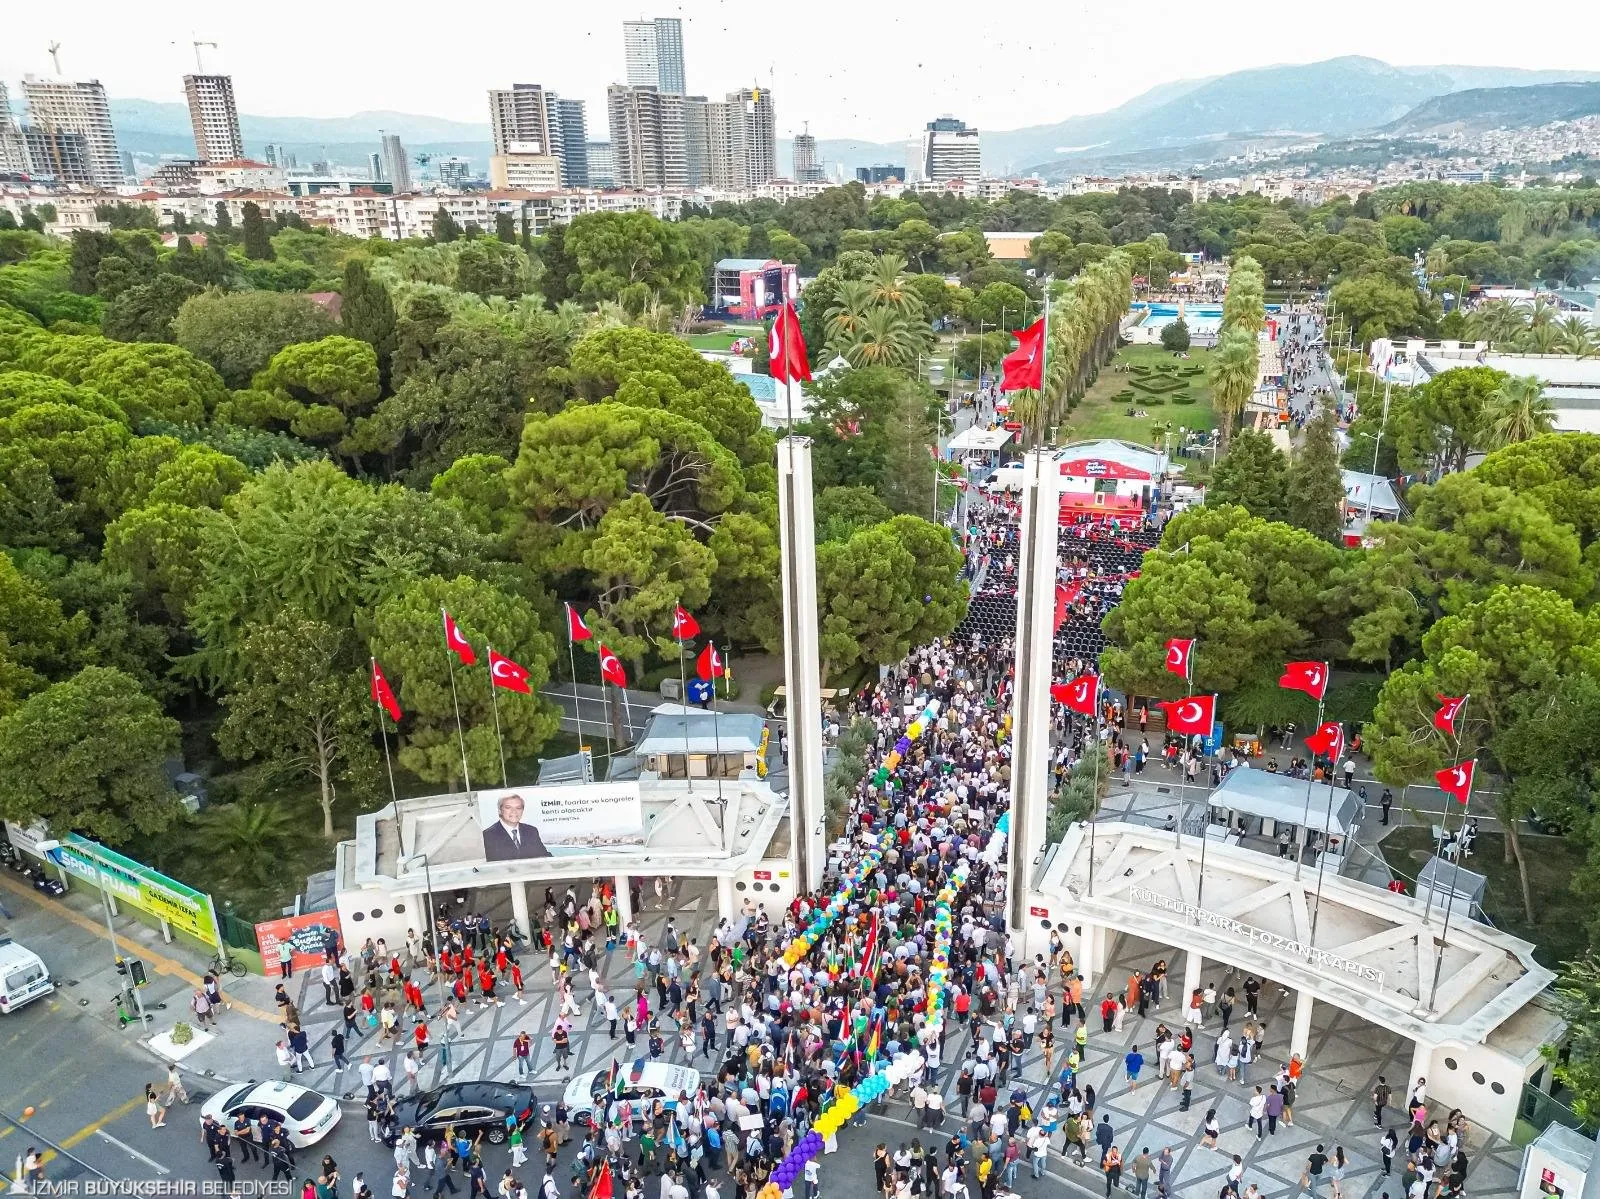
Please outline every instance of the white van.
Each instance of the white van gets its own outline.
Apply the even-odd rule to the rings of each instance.
[[[55,990],[55,985],[45,964],[36,954],[9,938],[0,938],[0,1014],[8,1013]]]
[[[983,486],[991,495],[1021,490],[1024,482],[1024,464],[1019,461],[1012,461],[997,467],[985,480]]]

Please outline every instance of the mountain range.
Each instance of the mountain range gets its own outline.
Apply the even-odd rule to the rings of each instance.
[[[1216,158],[1258,140],[1278,142],[1368,132],[1419,133],[1488,122],[1481,127],[1534,125],[1596,110],[1600,73],[1448,65],[1397,67],[1369,57],[1347,56],[1313,63],[1268,66],[1207,78],[1162,83],[1109,111],[1014,129],[982,132],[984,169],[989,174],[1039,174],[1048,179],[1125,165],[1183,168],[1202,158]],[[490,145],[487,125],[391,111],[370,111],[343,117],[240,117],[248,154],[260,157],[267,142],[282,145],[304,164],[323,158],[347,165],[362,164],[379,146],[380,131],[398,134],[412,154],[463,155],[485,174]],[[194,153],[188,115],[183,103],[113,98],[112,113],[122,147],[146,159]],[[818,152],[825,162],[853,171],[856,166],[906,162],[908,143],[818,138]],[[779,148],[780,169],[787,166],[791,152],[786,138]]]

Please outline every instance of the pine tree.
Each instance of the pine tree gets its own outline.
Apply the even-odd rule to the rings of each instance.
[[[541,283],[543,293],[548,304],[554,307],[573,296],[569,280],[577,271],[577,265],[565,249],[565,224],[552,224],[538,245],[538,253],[545,269]]]
[[[271,243],[271,233],[258,205],[247,201],[242,208],[242,243],[246,257],[255,260],[271,260],[275,258],[275,252]]]
[[[515,222],[511,214],[507,212],[497,212],[495,216],[495,235],[498,240],[507,244],[515,244],[517,237]]]
[[[532,254],[533,250],[531,232],[531,225],[530,218],[525,208],[521,215],[520,244],[525,253]]]
[[[1302,442],[1295,452],[1288,473],[1288,505],[1290,522],[1325,540],[1338,544],[1342,543],[1344,490],[1335,436],[1335,418],[1331,408],[1324,407],[1305,428]]]
[[[381,384],[387,392],[391,360],[397,341],[397,316],[388,288],[380,281],[371,277],[364,260],[355,257],[346,264],[342,286],[341,323],[346,334],[366,342],[373,347],[378,359]]]
[[[232,232],[233,227],[232,219],[225,201],[218,201],[215,206],[215,228],[217,232],[222,233]]]
[[[437,243],[449,243],[459,239],[461,231],[459,226],[444,207],[440,205],[434,216],[432,232],[432,239]]]
[[[1268,434],[1245,429],[1233,438],[1229,450],[1218,462],[1206,489],[1206,504],[1212,507],[1234,504],[1242,506],[1252,515],[1265,520],[1286,521],[1289,515],[1287,492],[1289,463]]]

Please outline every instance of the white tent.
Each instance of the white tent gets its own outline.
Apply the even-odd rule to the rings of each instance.
[[[1212,808],[1226,809],[1293,826],[1305,824],[1308,829],[1321,832],[1327,820],[1330,836],[1347,837],[1361,813],[1361,802],[1357,794],[1337,785],[1333,787],[1332,816],[1329,822],[1329,787],[1327,783],[1311,784],[1310,814],[1307,818],[1307,781],[1253,768],[1243,767],[1231,771],[1209,798]]]
[[[948,450],[951,454],[968,451],[996,452],[1012,442],[1014,434],[1005,428],[983,429],[974,426],[966,429],[952,437],[948,444]]]

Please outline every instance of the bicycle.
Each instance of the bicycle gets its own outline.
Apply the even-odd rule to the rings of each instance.
[[[208,963],[208,971],[219,976],[226,974],[236,978],[243,978],[248,972],[247,967],[241,959],[229,957],[222,949]]]

